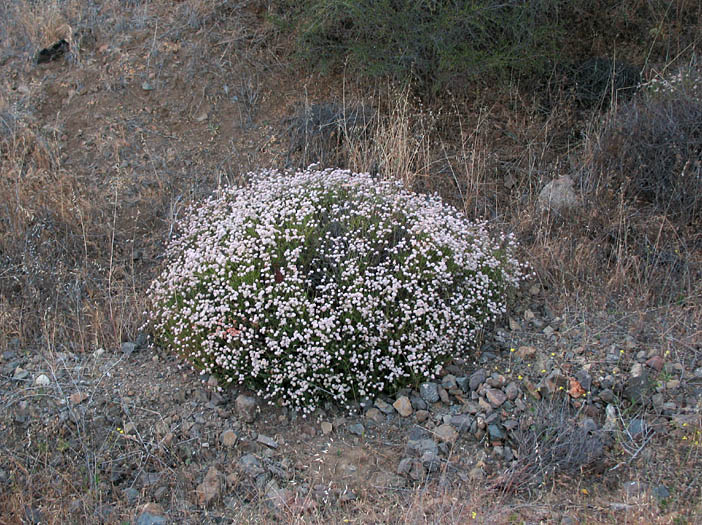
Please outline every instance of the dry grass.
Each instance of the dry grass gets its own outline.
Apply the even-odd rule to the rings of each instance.
[[[468,98],[430,107],[421,105],[409,91],[392,86],[364,85],[339,77],[324,87],[289,65],[287,38],[268,19],[269,2],[220,0],[67,2],[14,0],[0,5],[0,165],[0,349],[35,359],[54,381],[48,390],[25,385],[2,408],[9,422],[23,402],[42,400],[30,434],[20,436],[18,427],[3,427],[3,438],[15,444],[0,462],[14,477],[0,488],[0,523],[20,523],[28,508],[41,502],[43,515],[50,523],[97,522],[96,513],[112,509],[105,522],[132,521],[135,510],[114,488],[110,468],[128,456],[138,468],[163,470],[171,491],[173,513],[194,523],[214,522],[209,510],[194,512],[187,502],[198,472],[186,462],[188,442],[165,448],[158,440],[121,438],[114,430],[129,419],[145,422],[144,435],[155,435],[160,418],[155,397],[150,412],[134,412],[135,402],[123,400],[136,376],[120,376],[122,387],[107,391],[101,387],[117,369],[133,370],[118,358],[79,367],[69,355],[88,355],[97,348],[117,349],[122,341],[137,339],[145,305],[144,292],[158,268],[164,245],[183,207],[227,182],[239,182],[247,169],[322,162],[396,178],[418,191],[437,192],[468,214],[516,232],[551,305],[571,318],[602,310],[606,318],[583,322],[581,330],[599,336],[609,334],[612,311],[627,319],[655,345],[692,370],[700,365],[700,315],[702,247],[698,229],[688,227],[662,209],[643,205],[618,190],[602,170],[591,177],[608,123],[616,126],[619,105],[610,105],[609,121],[576,108],[569,92],[557,92],[547,111],[537,96],[517,89],[495,93],[476,92]],[[687,506],[699,493],[702,450],[693,429],[672,426],[654,434],[645,447],[622,431],[606,468],[624,464],[600,482],[576,469],[555,476],[525,448],[521,474],[546,485],[509,495],[491,480],[442,483],[440,475],[401,491],[370,490],[349,503],[300,514],[292,509],[274,512],[243,482],[231,489],[239,505],[227,516],[241,523],[486,523],[555,522],[568,515],[591,523],[687,523],[699,518],[702,509]],[[545,183],[562,174],[573,175],[585,205],[567,215],[539,212],[535,198]],[[616,476],[669,486],[674,494],[664,506],[645,496],[612,495]],[[41,68],[32,63],[38,50],[64,37],[72,50],[66,61]],[[90,383],[85,409],[74,410],[67,399]],[[569,447],[579,448],[563,420],[554,424]],[[135,370],[148,380],[149,360],[144,359]],[[186,381],[180,372],[166,379],[174,387]],[[522,445],[540,441],[542,434],[530,434]],[[558,450],[552,456],[555,467],[565,461]],[[9,393],[9,377],[3,376],[0,389]],[[138,503],[145,503],[152,495],[144,491]],[[72,422],[54,420],[60,412]],[[684,18],[670,18],[688,29]]]

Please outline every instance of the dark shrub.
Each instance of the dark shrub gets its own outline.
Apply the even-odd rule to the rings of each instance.
[[[648,94],[620,108],[601,134],[593,159],[596,172],[605,184],[624,192],[624,197],[632,201],[652,205],[658,210],[680,223],[699,220],[702,215],[702,101],[674,90],[663,95]]]

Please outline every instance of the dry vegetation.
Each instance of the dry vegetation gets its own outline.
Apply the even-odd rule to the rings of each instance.
[[[465,213],[515,233],[542,289],[538,301],[561,317],[594,362],[603,363],[599,350],[632,336],[646,353],[655,348],[688,371],[701,368],[702,274],[702,95],[699,61],[702,8],[684,0],[666,2],[666,17],[650,21],[650,39],[631,34],[626,13],[617,13],[622,60],[642,65],[643,81],[670,79],[676,71],[686,72],[687,83],[657,98],[622,99],[614,88],[600,93],[597,103],[582,104],[576,88],[559,78],[559,68],[537,88],[516,82],[499,89],[481,85],[426,101],[410,89],[385,80],[355,79],[342,70],[324,75],[303,70],[292,56],[293,39],[276,21],[275,2],[216,0],[41,0],[11,0],[0,3],[0,256],[0,389],[3,401],[0,428],[0,523],[31,523],[30,509],[39,508],[47,523],[127,523],[136,518],[136,505],[125,501],[108,469],[125,457],[164,471],[173,497],[159,502],[176,523],[559,523],[562,517],[589,523],[695,523],[702,519],[702,451],[699,424],[701,378],[684,377],[686,390],[678,395],[692,417],[684,426],[664,425],[640,439],[625,430],[640,408],[624,408],[617,415],[623,429],[599,456],[586,448],[569,425],[582,414],[561,406],[523,436],[521,460],[508,471],[490,473],[483,482],[449,483],[443,475],[394,491],[369,489],[343,506],[273,509],[255,497],[256,488],[232,481],[240,505],[234,510],[196,510],[191,488],[202,480],[185,453],[163,451],[160,443],[115,437],[113,421],[59,415],[70,393],[107,381],[115,391],[93,387],[92,395],[105,397],[96,410],[105,414],[159,382],[162,395],[197,391],[197,381],[168,356],[119,359],[108,371],[92,356],[98,348],[120,357],[120,343],[138,340],[146,305],[145,291],[156,274],[175,221],[188,204],[226,184],[242,182],[247,171],[260,167],[291,168],[317,162],[399,179],[419,192],[436,192]],[[548,181],[565,174],[573,177],[582,206],[563,214],[540,211],[537,194]],[[38,389],[31,383],[17,383],[5,366],[19,357],[50,373],[56,388]],[[387,456],[373,460],[395,470],[399,438],[381,436],[366,445],[366,452],[387,447]],[[36,65],[36,52],[62,39],[71,50],[54,62]],[[672,496],[661,501],[623,486],[629,481],[670,487]],[[19,408],[44,422],[26,432],[15,417]],[[636,21],[648,15],[644,3],[619,2]],[[591,56],[611,55],[610,39],[592,42]],[[134,415],[157,425],[158,404]],[[292,453],[312,462],[313,452],[303,447]],[[549,450],[547,455],[532,453],[539,442]],[[140,503],[156,499],[145,487]],[[66,434],[64,419],[76,420]],[[35,400],[47,403],[32,412]]]

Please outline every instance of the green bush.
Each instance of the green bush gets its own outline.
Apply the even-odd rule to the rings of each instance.
[[[445,87],[455,87],[466,81],[492,78],[515,73],[524,74],[542,70],[557,50],[560,32],[556,19],[560,0],[514,1],[480,0],[460,2],[445,0],[316,0],[305,2],[299,20],[299,44],[302,55],[313,64],[326,68],[337,66],[347,61],[357,73],[374,76],[390,76],[400,80],[412,79],[422,90],[434,92]]]

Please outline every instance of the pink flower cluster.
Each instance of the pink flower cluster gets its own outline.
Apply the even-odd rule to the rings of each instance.
[[[167,267],[149,289],[153,307],[147,315],[158,344],[183,354],[202,374],[213,374],[225,383],[246,384],[267,399],[309,414],[325,398],[343,404],[432,378],[450,355],[470,353],[482,328],[503,313],[505,288],[518,285],[526,270],[514,257],[515,242],[509,235],[492,240],[483,224],[471,223],[435,196],[420,196],[404,190],[399,184],[341,170],[307,171],[293,174],[265,171],[253,174],[251,184],[242,188],[230,188],[191,209],[180,225],[180,233],[167,250]]]

